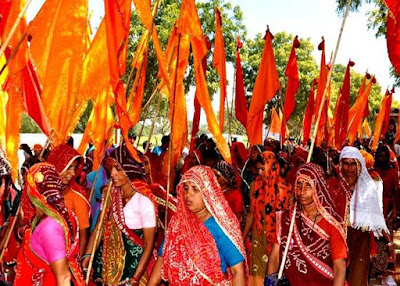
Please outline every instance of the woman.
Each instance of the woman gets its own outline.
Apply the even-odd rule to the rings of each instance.
[[[295,185],[295,193],[297,201],[297,211],[290,245],[285,264],[284,272],[291,285],[302,286],[302,285],[313,286],[328,285],[341,286],[345,285],[346,263],[347,254],[346,235],[342,218],[336,211],[336,206],[331,196],[321,167],[312,163],[307,163],[298,169]],[[267,274],[276,273],[280,265],[280,261],[286,246],[292,214],[295,206],[293,206],[288,210],[277,213],[277,222],[275,242],[268,263]]]
[[[27,175],[27,192],[28,196],[36,210],[36,216],[33,222],[30,230],[25,232],[23,245],[18,257],[16,278],[13,285],[20,286],[34,285],[45,285],[70,286],[72,281],[76,285],[84,285],[82,273],[79,267],[79,235],[76,218],[65,206],[63,197],[61,194],[62,186],[60,178],[55,168],[51,164],[45,163],[40,163],[33,166],[29,171]]]
[[[90,224],[89,220],[90,216],[90,205],[85,188],[77,184],[75,180],[81,172],[83,167],[82,160],[82,156],[73,148],[67,144],[61,144],[54,148],[49,155],[48,162],[54,165],[61,178],[63,187],[62,194],[64,197],[66,207],[73,212],[77,216],[79,224],[80,242],[80,254],[83,255],[89,235],[89,230]]]
[[[243,239],[245,239],[251,228],[251,235],[250,268],[250,285],[259,285],[263,282],[265,277],[268,259],[271,252],[275,230],[275,215],[276,211],[286,209],[289,205],[289,201],[291,193],[291,187],[286,184],[280,176],[280,169],[274,153],[270,151],[266,151],[262,153],[263,163],[257,162],[257,167],[260,171],[258,176],[251,186],[250,195],[251,206],[248,214],[243,232]]]
[[[184,174],[177,188],[178,198],[178,207],[175,215],[168,226],[168,230],[164,245],[160,250],[158,258],[148,285],[158,285],[162,278],[172,285],[230,285],[246,285],[245,254],[240,232],[239,223],[225,200],[221,189],[211,168],[204,166],[195,166]],[[226,271],[229,266],[230,272]]]
[[[94,272],[93,277],[94,282],[115,285],[137,285],[144,274],[150,260],[153,249],[156,229],[156,203],[145,179],[144,165],[135,161],[130,155],[125,145],[114,150],[106,160],[105,164],[111,177],[113,187],[111,193],[111,204],[107,206],[105,219],[102,226],[98,221],[92,233],[81,265],[86,269],[88,265],[95,238],[99,228],[103,229],[102,241],[97,244],[93,267]]]
[[[237,183],[234,170],[230,164],[225,161],[221,160],[216,165],[214,171],[216,175],[219,184],[223,190],[224,196],[232,210],[238,219],[240,224],[241,223],[244,210],[243,197],[240,191],[237,187]]]

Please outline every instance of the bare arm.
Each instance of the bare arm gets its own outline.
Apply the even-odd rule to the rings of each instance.
[[[158,286],[161,282],[162,278],[161,277],[161,272],[163,264],[163,260],[161,256],[159,256],[155,264],[147,285],[148,286]]]
[[[333,260],[333,271],[334,273],[333,286],[343,286],[345,285],[346,265],[346,260],[342,258],[343,259],[339,259]]]
[[[279,248],[280,248],[279,244],[274,243],[272,247],[271,253],[268,259],[267,270],[267,275],[269,275],[278,272],[279,266]]]
[[[245,270],[245,266],[244,262],[241,262],[231,267],[230,268],[233,278],[233,285],[236,286],[244,286],[246,285]]]
[[[96,225],[91,234],[89,240],[87,244],[86,249],[84,252],[84,254],[91,254],[95,242],[95,238],[98,231],[100,227],[99,220],[97,220]],[[82,261],[82,268],[87,268],[90,260],[90,256],[86,256]],[[98,239],[94,249],[96,250],[98,247],[100,243],[100,239]],[[100,236],[102,235],[101,233]],[[94,256],[94,253],[93,254]]]
[[[89,228],[84,228],[86,229],[80,229],[79,232],[79,240],[80,246],[79,244],[80,253],[81,257],[84,253],[85,254],[86,245],[88,240],[89,234]]]
[[[156,229],[155,227],[151,228],[143,228],[144,240],[144,247],[142,255],[140,259],[134,275],[134,278],[139,281],[146,269],[151,257],[153,249],[155,237]]]
[[[70,286],[71,284],[71,274],[69,270],[68,263],[66,258],[63,258],[51,263],[50,262],[50,267],[54,275],[55,275],[57,286]]]

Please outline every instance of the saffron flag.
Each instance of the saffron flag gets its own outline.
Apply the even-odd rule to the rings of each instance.
[[[189,35],[190,37],[191,44],[193,55],[197,96],[200,104],[204,110],[206,115],[209,129],[213,135],[219,150],[226,161],[230,164],[231,160],[230,149],[221,132],[212,107],[204,72],[202,66],[202,62],[208,51],[205,38],[202,30],[200,21],[195,3],[193,0],[184,0],[182,2],[179,25],[179,32],[182,35]]]
[[[353,105],[350,109],[349,112],[349,117],[348,122],[349,120],[348,134],[350,146],[351,144],[352,146],[357,136],[359,127],[362,122],[363,116],[365,109],[365,107],[368,103],[368,99],[372,86],[372,84],[376,82],[375,78],[371,78],[373,79],[370,79],[363,93],[358,97]]]
[[[371,130],[370,125],[369,127],[368,120],[366,119],[364,119],[363,126],[364,133],[367,138],[370,138],[372,133]]]
[[[309,94],[308,102],[306,111],[304,117],[302,134],[303,132],[303,146],[306,146],[310,137],[310,134],[313,116],[315,112],[315,99],[314,101],[315,93],[315,86],[317,83],[317,79],[314,79],[312,83],[311,84],[311,88]]]
[[[387,45],[389,58],[393,66],[397,73],[400,73],[400,4],[398,0],[384,0],[389,10],[387,17],[386,28],[387,29],[386,34]]]
[[[382,135],[386,135],[387,132],[389,127],[390,115],[391,111],[392,99],[392,91],[391,93],[388,89],[386,92],[386,96],[388,97],[386,101],[386,107],[384,119],[381,133]]]
[[[385,95],[382,100],[380,109],[375,122],[375,126],[373,134],[373,138],[371,146],[372,151],[373,150],[375,150],[380,139],[382,130],[383,124],[385,117],[387,105],[387,101],[389,98],[390,97]]]
[[[237,120],[246,128],[247,124],[248,111],[247,108],[247,101],[245,95],[244,81],[241,61],[240,54],[240,50],[243,45],[239,38],[237,38],[236,55],[236,63],[235,86],[235,90],[236,94],[235,99],[235,112]]]
[[[346,69],[345,77],[344,78],[340,96],[337,100],[338,100],[338,104],[335,113],[336,113],[335,120],[335,142],[336,148],[340,150],[347,137],[348,125],[348,119],[350,104],[350,67],[354,66],[354,62],[349,61]]]
[[[272,108],[271,115],[271,120],[270,125],[269,132],[273,134],[280,134],[282,137],[281,130],[281,120],[282,120],[280,115],[276,112],[275,108]]]
[[[324,137],[325,126],[327,118],[327,111],[326,96],[324,101],[323,98],[326,85],[328,72],[326,64],[325,51],[325,43],[324,38],[323,38],[317,49],[322,51],[321,55],[320,70],[317,92],[316,115],[314,118],[316,124],[320,108],[323,103],[322,111],[319,122],[318,127],[318,131],[317,136],[315,140],[315,145],[319,148]]]
[[[258,144],[262,144],[262,131],[264,112],[265,105],[275,96],[280,87],[279,78],[276,66],[274,53],[272,43],[273,36],[268,29],[264,38],[265,43],[258,72],[254,86],[251,102],[248,115],[247,130],[248,138],[251,146]]]
[[[300,82],[298,72],[296,53],[295,49],[300,47],[300,43],[297,36],[296,36],[294,40],[286,69],[285,74],[288,78],[284,105],[283,114],[282,124],[281,128],[282,132],[281,137],[281,142],[284,143],[285,141],[286,126],[289,119],[295,108],[296,102],[295,95],[299,87]]]
[[[80,116],[85,109],[88,101],[87,94],[81,94],[80,90],[82,78],[83,59],[87,49],[87,31],[88,3],[84,0],[71,1],[67,0],[62,0],[58,1],[46,1],[36,17],[30,24],[30,34],[32,37],[30,46],[33,62],[37,69],[40,81],[43,87],[42,95],[41,96],[45,112],[56,135],[56,145],[67,141],[79,120]],[[64,11],[74,11],[74,13],[68,13]]]
[[[223,38],[221,25],[222,25],[221,13],[217,7],[214,8],[215,12],[216,23],[215,34],[214,52],[213,65],[216,70],[219,76],[220,101],[219,120],[219,125],[221,132],[223,132],[224,126],[224,117],[225,103],[227,91],[226,66],[225,51],[224,38]]]

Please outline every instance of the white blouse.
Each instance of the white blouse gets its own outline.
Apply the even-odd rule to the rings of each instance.
[[[126,224],[129,229],[136,229],[149,228],[156,227],[156,218],[154,206],[150,199],[140,193],[136,192],[128,202],[123,209]]]

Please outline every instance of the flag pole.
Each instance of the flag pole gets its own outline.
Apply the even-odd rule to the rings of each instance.
[[[175,71],[174,88],[173,93],[172,104],[169,106],[172,106],[172,110],[169,111],[172,113],[171,120],[171,131],[168,150],[168,167],[167,188],[166,202],[165,217],[165,224],[164,222],[165,230],[165,235],[167,231],[168,215],[168,209],[169,199],[171,184],[171,175],[172,153],[172,137],[174,128],[174,124],[175,103],[176,95],[177,79],[179,62],[181,38],[181,33],[182,32],[178,31],[178,42],[177,49],[176,66]]]
[[[21,201],[20,204],[15,215],[13,220],[10,226],[7,231],[5,239],[5,242],[2,250],[0,256],[0,264],[3,260],[3,258],[9,242],[11,237],[11,235],[16,224],[17,219],[21,209]]]
[[[97,244],[99,240],[101,232],[102,232],[102,226],[107,208],[108,196],[109,198],[112,186],[112,182],[111,180],[108,187],[105,195],[102,201],[101,211],[98,223],[99,224],[92,249],[90,255],[91,253],[90,258],[86,275],[86,280],[85,284],[88,285],[90,279],[90,275],[91,271]]]
[[[10,62],[13,58],[17,52],[20,46],[23,42],[28,34],[26,31],[21,38],[18,43],[13,49],[10,55],[7,59],[5,63],[1,69],[0,71],[0,75],[1,75],[9,64]]]
[[[32,0],[28,0],[18,15],[17,18],[12,27],[4,42],[4,43],[1,44],[0,51],[0,57],[2,56],[6,49],[19,24],[23,18],[26,11],[30,4]]]
[[[144,111],[144,115],[143,117],[144,119],[142,125],[141,123],[141,128],[138,137],[137,144],[137,148],[139,147],[140,141],[144,130],[145,122],[150,112],[150,105],[152,102],[157,91],[157,88],[155,88],[152,93],[150,97],[142,109]]]
[[[336,58],[344,28],[352,0],[349,0],[347,4],[346,10],[345,13],[340,30],[335,50],[333,56],[331,67],[331,68],[328,72],[328,76],[320,106],[319,107],[317,121],[316,121],[313,133],[313,137],[312,139],[310,148],[307,159],[307,163],[311,161],[311,159],[315,143],[316,135],[317,135],[318,127],[321,117],[324,105],[325,105],[325,101],[327,92],[328,91],[332,75],[333,69],[335,64]],[[321,69],[326,67],[320,67]]]
[[[150,140],[151,140],[155,124],[155,122],[158,116],[160,109],[162,99],[162,95],[160,94],[158,99],[157,104],[156,110],[154,116],[152,120],[152,124],[150,129],[148,138],[146,146],[144,152],[145,153],[147,152],[150,144]]]

